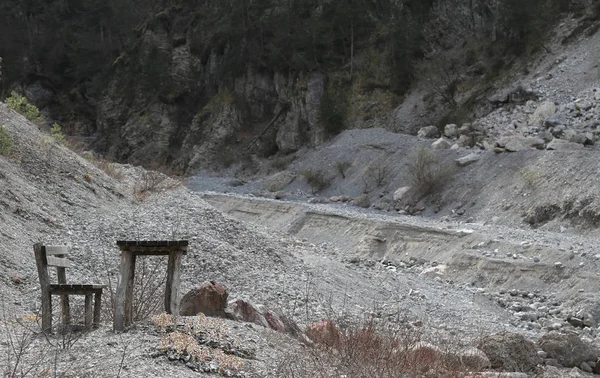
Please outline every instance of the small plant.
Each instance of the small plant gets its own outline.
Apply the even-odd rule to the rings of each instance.
[[[367,192],[370,187],[380,188],[384,186],[388,181],[391,173],[391,169],[387,166],[381,163],[377,163],[372,166],[368,168],[364,181],[365,185],[365,192]]]
[[[345,161],[347,162],[340,162],[336,164],[336,168],[341,176],[341,177],[345,179],[346,177],[347,170],[352,166],[352,163]]]
[[[306,170],[302,172],[302,176],[304,176],[310,186],[311,186],[313,194],[317,193],[326,188],[331,184],[331,180],[325,176],[324,172],[320,170],[312,171],[314,170]]]
[[[172,179],[170,177],[159,172],[151,171],[145,171],[141,176],[140,180],[136,185],[134,189],[134,196],[139,200],[145,200],[151,193],[177,188],[183,183]]]
[[[0,155],[5,156],[7,156],[11,154],[13,149],[13,139],[11,133],[2,126],[0,126]]]
[[[454,170],[449,166],[443,166],[432,152],[422,147],[419,147],[414,158],[414,162],[409,167],[409,179],[415,191],[423,196],[425,196],[441,189],[449,179]]]
[[[519,170],[519,175],[523,181],[524,184],[526,188],[530,189],[534,189],[537,187],[542,176],[538,171],[531,169],[524,169],[520,171]]]
[[[31,104],[27,101],[26,97],[20,95],[13,90],[10,95],[6,100],[6,104],[9,108],[14,110],[21,114],[31,121],[37,123],[41,123],[44,119],[37,107]]]
[[[57,123],[53,123],[50,133],[52,137],[57,143],[61,144],[65,144],[65,137],[62,131],[62,127]]]

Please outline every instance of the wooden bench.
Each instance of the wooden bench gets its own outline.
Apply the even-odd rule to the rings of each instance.
[[[70,261],[66,258],[68,254],[68,247],[64,246],[45,246],[38,242],[34,247],[35,258],[41,287],[42,297],[42,330],[47,333],[52,333],[52,295],[61,295],[61,302],[62,322],[65,326],[71,323],[69,300],[69,295],[85,295],[85,329],[92,327],[97,328],[100,323],[102,290],[106,287],[105,285],[83,284],[67,284],[66,279],[66,269],[71,267]],[[49,265],[57,268],[57,284],[51,284],[48,269]],[[92,308],[92,297],[94,297],[94,303]]]

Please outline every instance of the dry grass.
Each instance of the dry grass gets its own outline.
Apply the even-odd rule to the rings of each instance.
[[[134,188],[134,198],[139,201],[145,200],[153,193],[175,189],[182,186],[183,184],[182,180],[177,180],[159,172],[153,171],[144,171]]]
[[[387,325],[378,325],[371,320],[360,326],[356,326],[334,332],[330,328],[333,323],[326,327],[326,334],[335,336],[322,339],[309,335],[315,343],[305,348],[302,352],[288,355],[280,361],[277,371],[273,372],[273,376],[294,378],[317,377],[393,378],[402,377],[433,377],[462,378],[468,370],[462,366],[456,358],[434,346],[421,342],[419,332],[408,330],[401,331],[392,329]]]

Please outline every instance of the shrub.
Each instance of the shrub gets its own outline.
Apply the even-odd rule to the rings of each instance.
[[[453,172],[453,168],[449,165],[442,165],[437,158],[431,151],[419,146],[413,162],[409,167],[409,178],[411,185],[415,190],[415,192],[425,196],[441,189],[449,179]]]
[[[0,126],[0,155],[5,156],[7,156],[11,154],[13,149],[13,142],[12,135],[2,126]]]
[[[283,357],[273,376],[302,378],[309,377],[368,377],[377,378],[400,377],[439,377],[456,378],[466,376],[465,372],[475,370],[462,365],[443,350],[432,345],[420,342],[420,333],[411,330],[395,329],[389,326],[377,324],[371,320],[367,320],[366,324],[347,327],[335,332],[334,342],[324,343],[317,339],[314,344],[300,351]],[[331,329],[326,329],[327,333],[332,334]]]
[[[57,143],[61,144],[65,144],[65,137],[62,131],[62,127],[57,123],[53,123],[50,133],[52,137]]]
[[[315,171],[311,170],[306,170],[301,173],[305,178],[312,189],[313,194],[314,194],[326,188],[331,184],[331,180],[325,176],[324,172],[320,170]]]
[[[35,106],[29,103],[25,97],[20,95],[13,90],[10,95],[6,100],[6,104],[9,108],[14,110],[21,114],[31,121],[38,123],[43,121],[44,117],[40,114],[39,109]]]
[[[365,186],[365,192],[367,192],[370,187],[379,188],[383,187],[388,181],[391,173],[390,167],[384,165],[381,163],[377,163],[372,166],[368,168],[366,176],[364,180]]]

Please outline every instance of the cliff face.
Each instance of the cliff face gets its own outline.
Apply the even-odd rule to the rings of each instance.
[[[344,128],[382,127],[397,132],[415,133],[418,128],[450,119],[458,123],[484,107],[502,72],[512,67],[516,56],[532,54],[543,45],[543,37],[566,11],[585,13],[590,1],[532,0],[525,6],[513,0],[391,1],[293,1],[271,0],[228,2],[187,0],[176,6],[160,1],[150,2],[142,16],[129,17],[136,10],[134,2],[108,3],[99,16],[96,9],[60,7],[49,4],[30,9],[20,2],[2,15],[7,39],[20,27],[29,32],[31,42],[36,31],[48,34],[57,28],[56,39],[65,42],[62,51],[46,50],[33,43],[19,51],[7,41],[0,54],[6,56],[7,74],[3,91],[17,88],[64,125],[68,132],[93,136],[93,148],[116,160],[188,174],[199,168],[224,166],[256,154],[264,156],[318,146]],[[86,22],[71,22],[82,14],[91,20],[101,17],[99,28]],[[135,31],[127,34],[126,22]],[[64,22],[50,22],[54,16]]]

